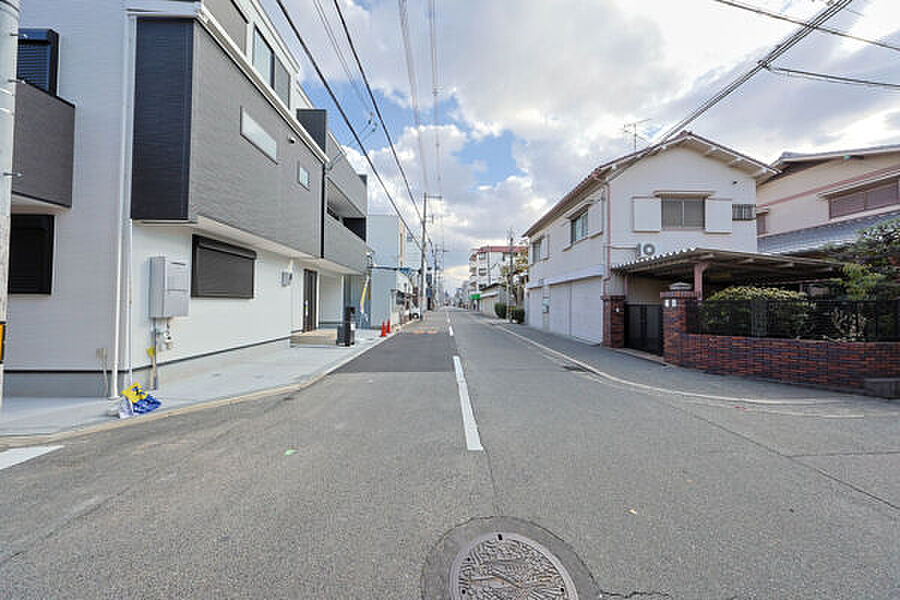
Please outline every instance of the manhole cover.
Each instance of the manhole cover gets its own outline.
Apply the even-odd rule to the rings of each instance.
[[[449,579],[452,600],[577,600],[577,592],[571,578],[559,559],[538,542],[524,536],[507,532],[496,532],[477,537],[460,551],[452,566]]]

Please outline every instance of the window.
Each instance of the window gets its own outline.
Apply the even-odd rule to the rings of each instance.
[[[200,236],[193,236],[192,284],[191,297],[234,298],[249,299],[254,297],[254,273],[256,253],[251,250]]]
[[[700,198],[662,198],[662,229],[702,229],[705,223],[704,214],[704,200]]]
[[[761,213],[756,216],[757,228],[757,234],[760,235],[767,233],[767,213]]]
[[[829,199],[829,208],[830,218],[834,218],[874,209],[885,207],[900,203],[900,180],[895,179],[889,183],[883,183],[871,188],[843,194]]]
[[[297,182],[307,189],[309,189],[309,172],[303,165],[298,162],[297,167]]]
[[[54,227],[54,217],[50,215],[12,215],[9,246],[9,261],[8,292],[23,294],[51,294]]]
[[[574,244],[576,242],[587,237],[588,231],[588,214],[586,210],[570,220],[570,243]]]
[[[532,250],[532,263],[535,263],[539,261],[543,258],[543,238],[539,238],[531,244]]]
[[[253,66],[257,71],[287,106],[290,106],[290,76],[285,68],[275,55],[271,47],[258,29],[254,29],[253,46]]]
[[[59,36],[53,29],[29,29],[21,28],[18,34],[17,69],[17,78],[24,80],[36,87],[55,95],[57,91],[57,81],[59,46]]]
[[[250,142],[271,159],[277,162],[277,141],[245,111],[242,108],[241,115],[241,135]]]
[[[755,205],[751,204],[732,204],[732,220],[737,221],[752,221],[755,217]]]

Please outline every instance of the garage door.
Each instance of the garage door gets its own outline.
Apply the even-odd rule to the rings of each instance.
[[[602,289],[602,279],[594,278],[571,283],[571,330],[570,335],[589,342],[602,343],[602,316],[603,312]]]
[[[570,330],[571,288],[570,284],[550,285],[550,303],[549,326],[550,331],[556,333],[564,335],[571,335]]]

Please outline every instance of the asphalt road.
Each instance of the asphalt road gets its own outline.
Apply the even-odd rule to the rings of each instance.
[[[66,440],[63,448],[0,472],[0,598],[421,598],[430,560],[449,531],[478,517],[510,517],[553,535],[563,551],[577,557],[594,578],[596,597],[695,598],[899,598],[900,587],[900,404],[690,372],[459,312],[441,313],[433,313],[309,388],[293,395],[246,402]],[[454,357],[459,355],[483,451],[467,451]]]

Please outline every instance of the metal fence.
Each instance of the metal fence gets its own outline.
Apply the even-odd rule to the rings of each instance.
[[[757,299],[753,300],[693,302],[688,308],[688,332],[695,333],[717,335],[842,341],[900,341],[900,300],[837,301],[833,300],[804,300],[790,301]]]

